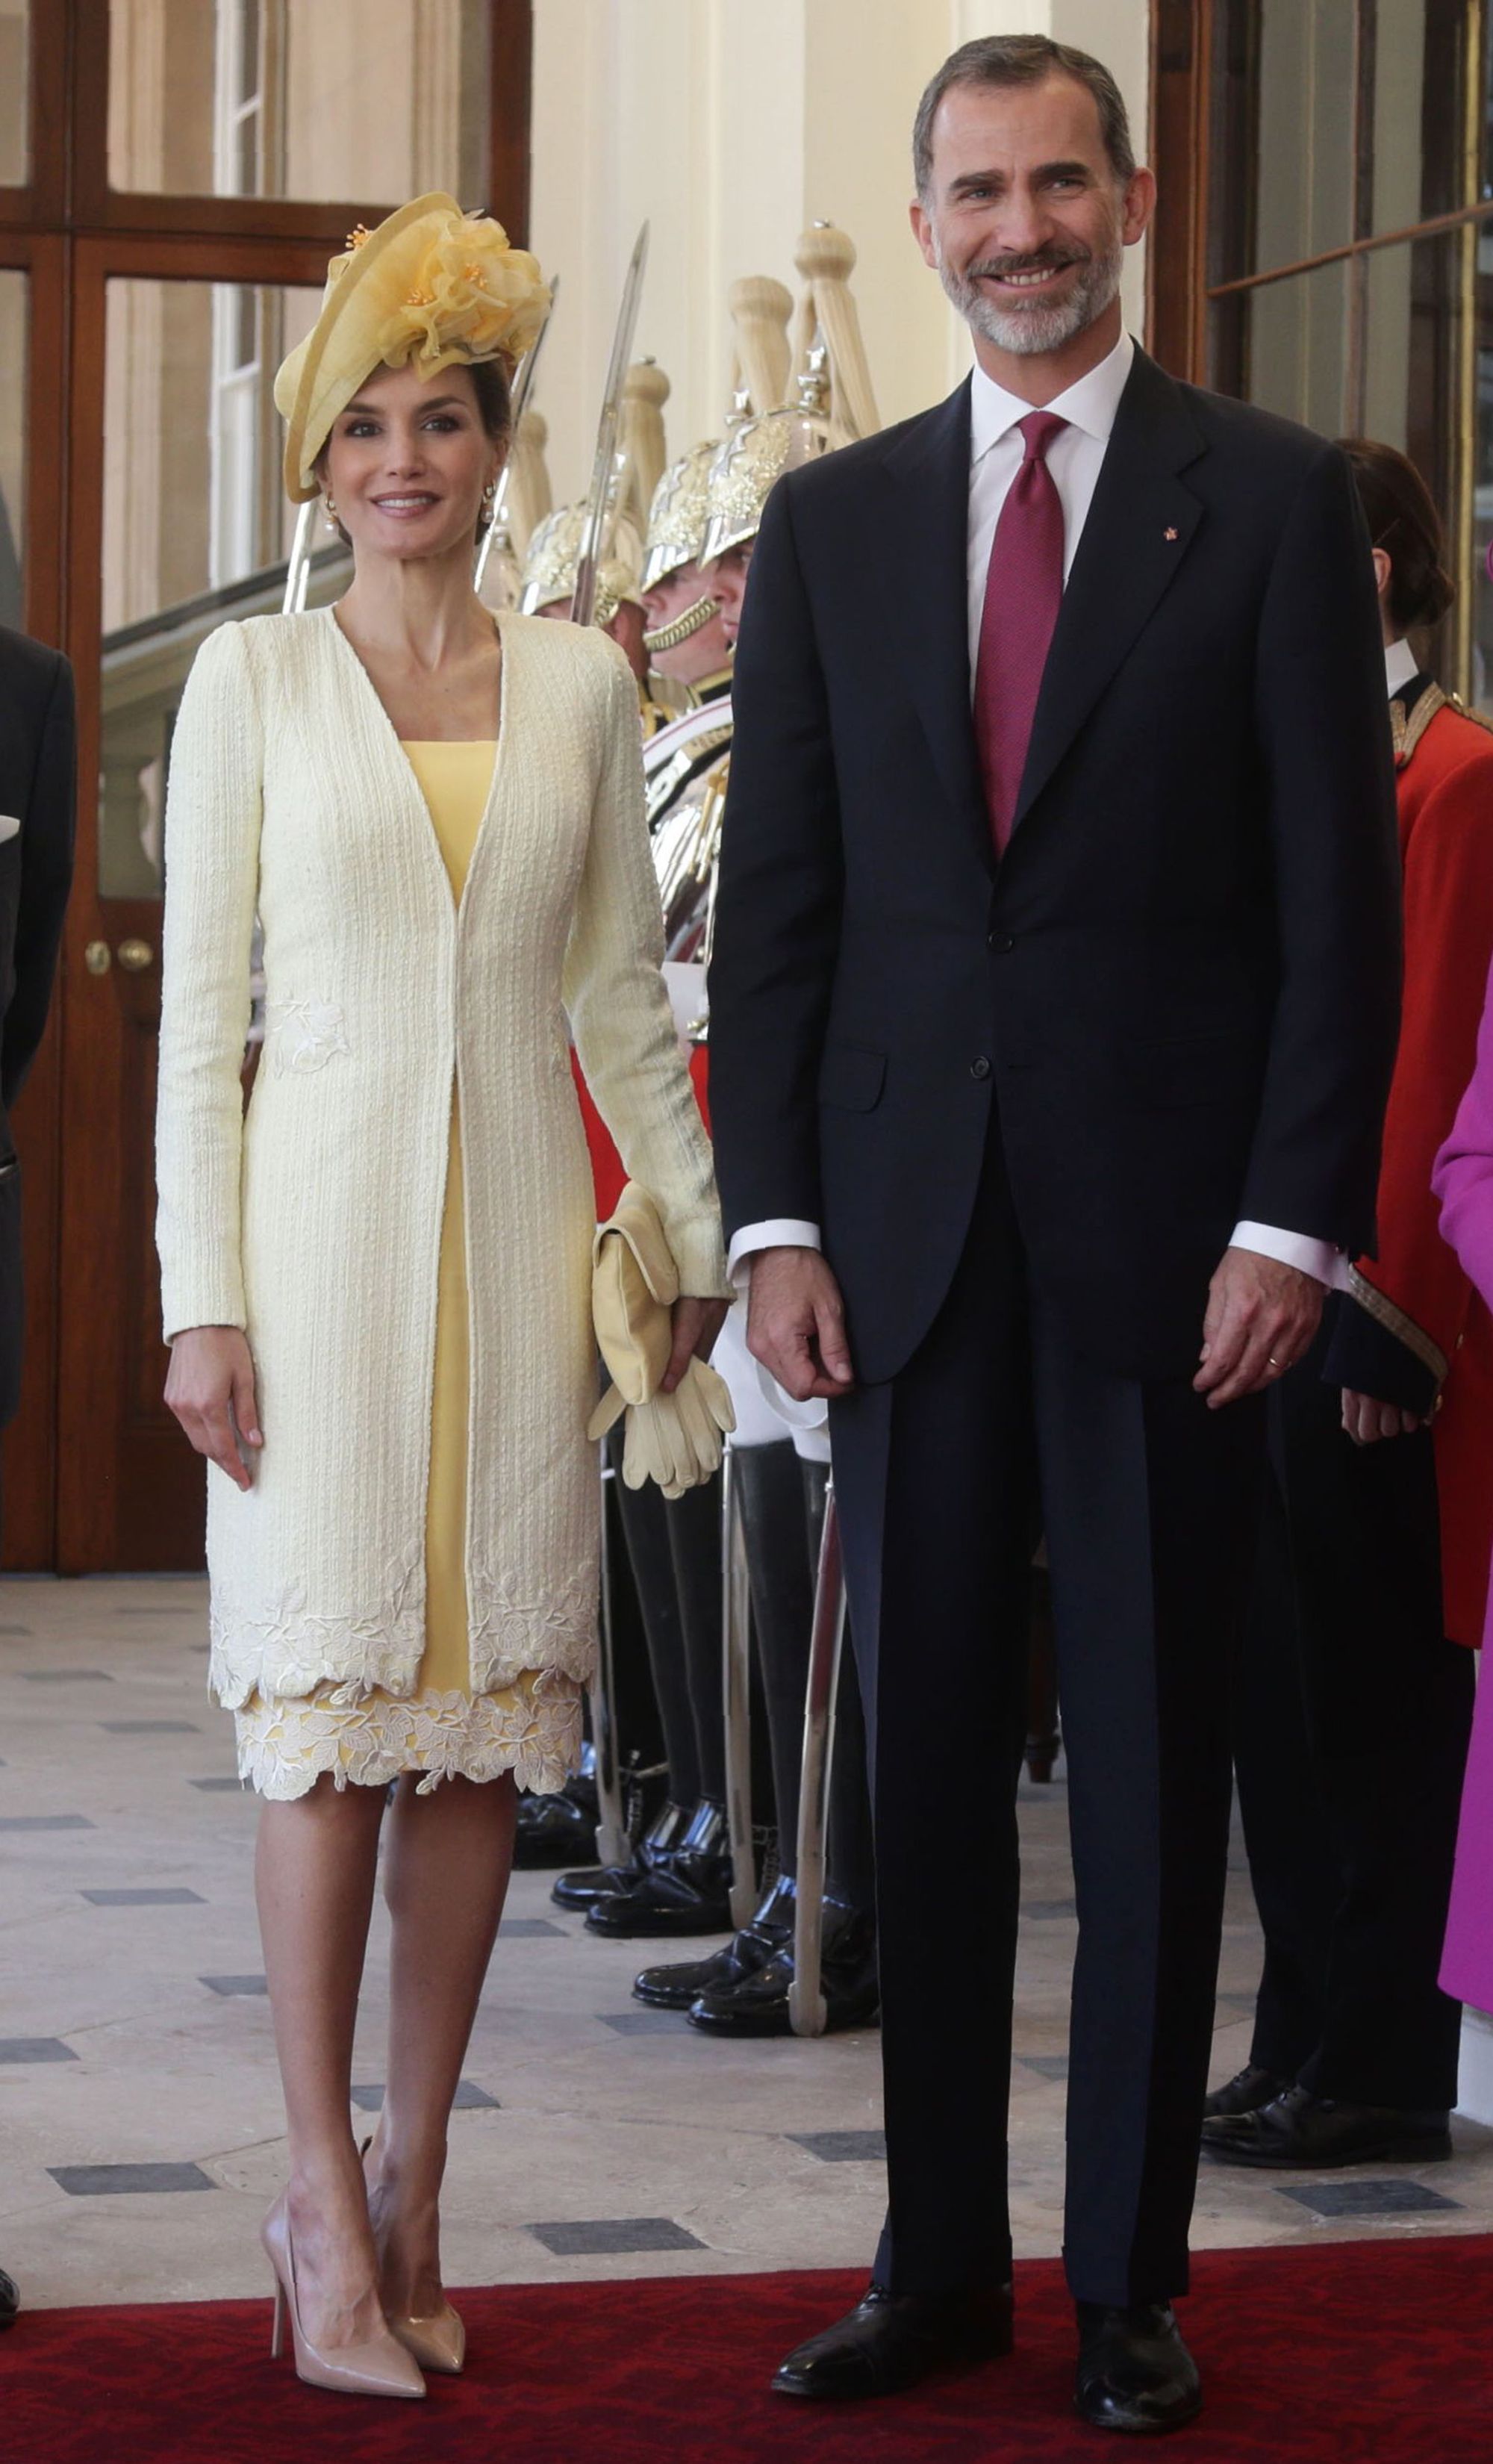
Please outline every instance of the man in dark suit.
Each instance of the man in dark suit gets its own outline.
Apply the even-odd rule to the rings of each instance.
[[[10,1117],[45,1026],[73,867],[76,765],[73,681],[69,664],[59,653],[0,627],[0,1430],[12,1419],[18,1404],[23,1333],[20,1172]],[[0,2272],[0,2326],[10,2325],[18,2305],[14,2284]]]
[[[1228,1664],[1260,1508],[1265,1388],[1306,1349],[1348,1256],[1370,1243],[1380,1121],[1395,1040],[1398,927],[1393,775],[1369,547],[1345,458],[1301,429],[1170,381],[1122,331],[1119,265],[1149,221],[1154,183],[1133,164],[1121,96],[1098,62],[1038,36],[967,44],[929,86],[914,133],[916,236],[974,332],[977,369],[940,408],[785,477],[767,507],[744,613],[711,1001],[713,1127],[734,1259],[750,1261],[753,1350],[795,1395],[826,1394],[870,1744],[877,1839],[889,2211],[869,2293],[851,2316],[789,2357],[775,2385],[798,2396],[872,2395],[1011,2343],[1005,2138],[1018,1888],[1015,1781],[1022,1740],[1026,1579],[1039,1528],[1051,1562],[1081,1931],[1073,1994],[1065,2262],[1079,2315],[1079,2410],[1113,2430],[1167,2430],[1197,2412],[1199,2381],[1176,2327],[1209,2057],[1229,1814]],[[991,1798],[959,1797],[965,1837],[919,1818],[927,1771],[977,1744],[989,1761]]]

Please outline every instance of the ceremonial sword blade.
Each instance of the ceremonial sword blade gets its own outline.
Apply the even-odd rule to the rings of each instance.
[[[510,418],[509,448],[497,481],[488,525],[479,543],[473,576],[473,588],[479,595],[493,541],[503,522],[518,429],[533,392],[538,367],[560,295],[560,283],[558,275],[550,282],[550,300],[544,321],[520,364],[512,394]]]
[[[571,621],[588,626],[594,613],[598,571],[605,529],[613,469],[623,385],[630,359],[648,252],[649,225],[645,220],[636,242],[623,294],[598,429],[590,495],[581,540],[571,609]]]
[[[304,610],[312,550],[311,545],[312,528],[318,500],[312,497],[299,507],[290,556],[288,560],[281,612],[287,614]]]

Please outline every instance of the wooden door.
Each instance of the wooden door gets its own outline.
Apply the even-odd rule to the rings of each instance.
[[[62,1241],[59,1318],[57,1559],[64,1572],[190,1568],[202,1564],[205,1473],[162,1400],[165,1370],[154,1238],[153,1117],[160,1013],[165,801],[175,715],[195,649],[220,623],[279,609],[292,516],[278,486],[278,439],[266,412],[269,380],[283,349],[315,315],[324,251],[279,243],[184,244],[163,274],[160,252],[118,239],[79,242],[74,287],[75,405],[79,439],[72,473],[73,597],[69,647],[81,683],[79,777],[96,790],[81,797],[76,883],[66,937],[62,1067]]]
[[[277,607],[285,524],[267,378],[349,230],[428,186],[493,207],[518,240],[526,228],[531,0],[14,0],[0,5],[0,614],[16,620],[5,592],[7,521],[24,538],[25,627],[70,651],[77,673],[81,792],[77,881],[51,1027],[14,1121],[24,1177],[28,1322],[22,1407],[4,1445],[5,1565],[77,1573],[200,1565],[205,1478],[165,1409],[153,1221],[152,1138],[163,890],[159,827],[174,713],[196,643],[219,622]],[[25,380],[17,378],[14,299],[25,292]],[[25,487],[18,476],[21,383],[25,383]]]

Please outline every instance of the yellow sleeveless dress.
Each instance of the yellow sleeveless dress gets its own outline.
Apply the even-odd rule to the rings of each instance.
[[[235,1715],[240,1775],[272,1800],[298,1797],[328,1772],[336,1785],[384,1785],[406,1771],[420,1771],[420,1793],[450,1775],[484,1781],[514,1770],[519,1786],[534,1793],[557,1793],[580,1761],[582,1692],[578,1682],[558,1670],[522,1672],[513,1686],[477,1696],[471,1691],[466,1564],[470,1348],[462,1150],[458,1089],[453,1085],[447,1183],[440,1242],[430,1453],[426,1525],[426,1639],[415,1695],[399,1701],[379,1689],[348,1702],[348,1690],[325,1685],[305,1699],[252,1697]],[[459,903],[488,799],[496,750],[495,741],[405,740],[404,748],[429,809],[454,899]]]

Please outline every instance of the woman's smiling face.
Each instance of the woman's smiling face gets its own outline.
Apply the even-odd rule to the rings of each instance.
[[[502,467],[505,446],[487,433],[471,372],[454,364],[423,381],[411,368],[380,367],[365,382],[336,421],[322,459],[321,477],[357,557],[371,555],[405,560],[439,557],[474,539],[485,490]]]

